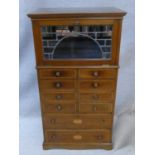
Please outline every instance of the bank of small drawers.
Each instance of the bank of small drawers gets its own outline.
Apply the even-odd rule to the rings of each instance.
[[[43,121],[45,133],[45,139],[46,143],[81,143],[79,142],[88,143],[110,143],[111,138],[112,118],[115,93],[115,86],[117,74],[117,69],[102,69],[98,68],[90,69],[92,68],[76,69],[67,69],[55,68],[53,69],[39,69],[38,73],[39,77],[40,90],[41,94],[43,117]]]

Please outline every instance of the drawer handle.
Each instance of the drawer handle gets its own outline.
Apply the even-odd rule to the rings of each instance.
[[[96,70],[94,73],[93,71],[93,76],[98,77],[99,74]]]
[[[55,119],[51,119],[50,122],[51,124],[55,124],[56,120],[55,122]]]
[[[82,120],[80,119],[74,119],[73,122],[75,124],[82,124]]]
[[[62,106],[61,105],[57,105],[56,108],[59,112],[60,111],[62,110]]]
[[[103,140],[103,136],[102,135],[98,135],[97,138],[99,140]]]
[[[93,87],[96,88],[100,87],[99,86],[99,85],[96,81],[94,84],[93,82]]]
[[[103,123],[105,123],[105,120],[102,120]]]
[[[54,140],[56,139],[56,135],[51,135],[51,139]]]
[[[98,100],[99,98],[99,96],[95,94],[95,95],[92,96],[93,101],[94,100]]]
[[[63,85],[59,82],[58,82],[55,84],[56,88],[61,88],[62,86]]]
[[[58,71],[56,71],[55,74],[56,77],[60,77],[61,75],[62,74]]]
[[[81,140],[82,138],[82,136],[80,135],[74,135],[73,138],[75,140]]]
[[[93,106],[92,109],[95,113],[97,111],[97,107],[95,106]]]
[[[59,100],[63,98],[62,95],[56,95],[56,99]]]

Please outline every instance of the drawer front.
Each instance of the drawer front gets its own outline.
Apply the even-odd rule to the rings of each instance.
[[[72,80],[41,80],[40,83],[41,88],[42,92],[44,90],[45,92],[58,91],[74,91],[76,88],[76,81]]]
[[[113,104],[112,103],[109,103],[105,104],[80,104],[79,107],[80,107],[79,110],[80,113],[85,113],[96,114],[111,113],[113,110]]]
[[[52,103],[50,104],[59,102],[60,104],[60,102],[63,103],[61,102],[66,103],[75,102],[77,97],[77,94],[76,93],[64,92],[60,93],[62,92],[56,92],[58,93],[52,92],[54,93],[42,93],[43,102]]]
[[[76,76],[76,70],[72,69],[61,69],[57,68],[59,69],[40,69],[39,71],[39,75],[40,79],[51,79],[55,78],[53,79],[57,78],[61,78],[59,79],[63,78],[64,80],[64,78],[68,79],[72,79],[76,78],[77,74]]]
[[[46,114],[44,117],[44,122],[46,130],[47,129],[96,129],[111,128],[112,126],[112,116],[110,114],[104,115],[96,115],[98,116],[90,115],[76,115],[78,116],[70,115],[62,115],[64,116],[56,115],[50,115]]]
[[[110,130],[106,129],[105,130],[95,131],[46,131],[45,134],[45,141],[49,143],[103,143],[107,142],[105,143],[111,142],[111,134]]]
[[[44,104],[43,107],[43,111],[49,113],[69,113],[67,114],[71,113],[75,113],[76,112],[76,108],[75,105],[76,107],[75,103],[71,104]]]
[[[83,79],[83,78],[86,79],[84,78],[92,79],[96,79],[103,78],[101,79],[106,78],[116,78],[117,76],[117,69],[80,69],[79,72],[79,77]]]
[[[87,92],[89,91],[100,92],[104,93],[107,92],[105,93],[109,92],[113,92],[114,90],[115,84],[115,80],[82,80],[80,81],[79,82],[79,86],[80,92]]]
[[[87,103],[91,103],[94,102],[92,103],[96,102],[94,103],[98,102],[102,103],[113,102],[114,98],[114,93],[112,92],[109,92],[105,93],[80,93],[80,99],[81,103],[85,103],[83,104]]]

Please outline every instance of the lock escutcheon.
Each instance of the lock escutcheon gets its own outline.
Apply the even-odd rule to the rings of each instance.
[[[74,119],[73,122],[75,124],[82,124],[82,120],[80,119]]]

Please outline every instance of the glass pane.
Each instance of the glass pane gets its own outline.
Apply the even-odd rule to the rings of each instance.
[[[111,55],[112,49],[112,25],[105,25],[101,26],[97,25],[98,26],[42,26],[41,28],[42,38],[43,52],[44,58],[45,60],[60,59],[102,59],[107,60],[111,59],[112,53]]]

